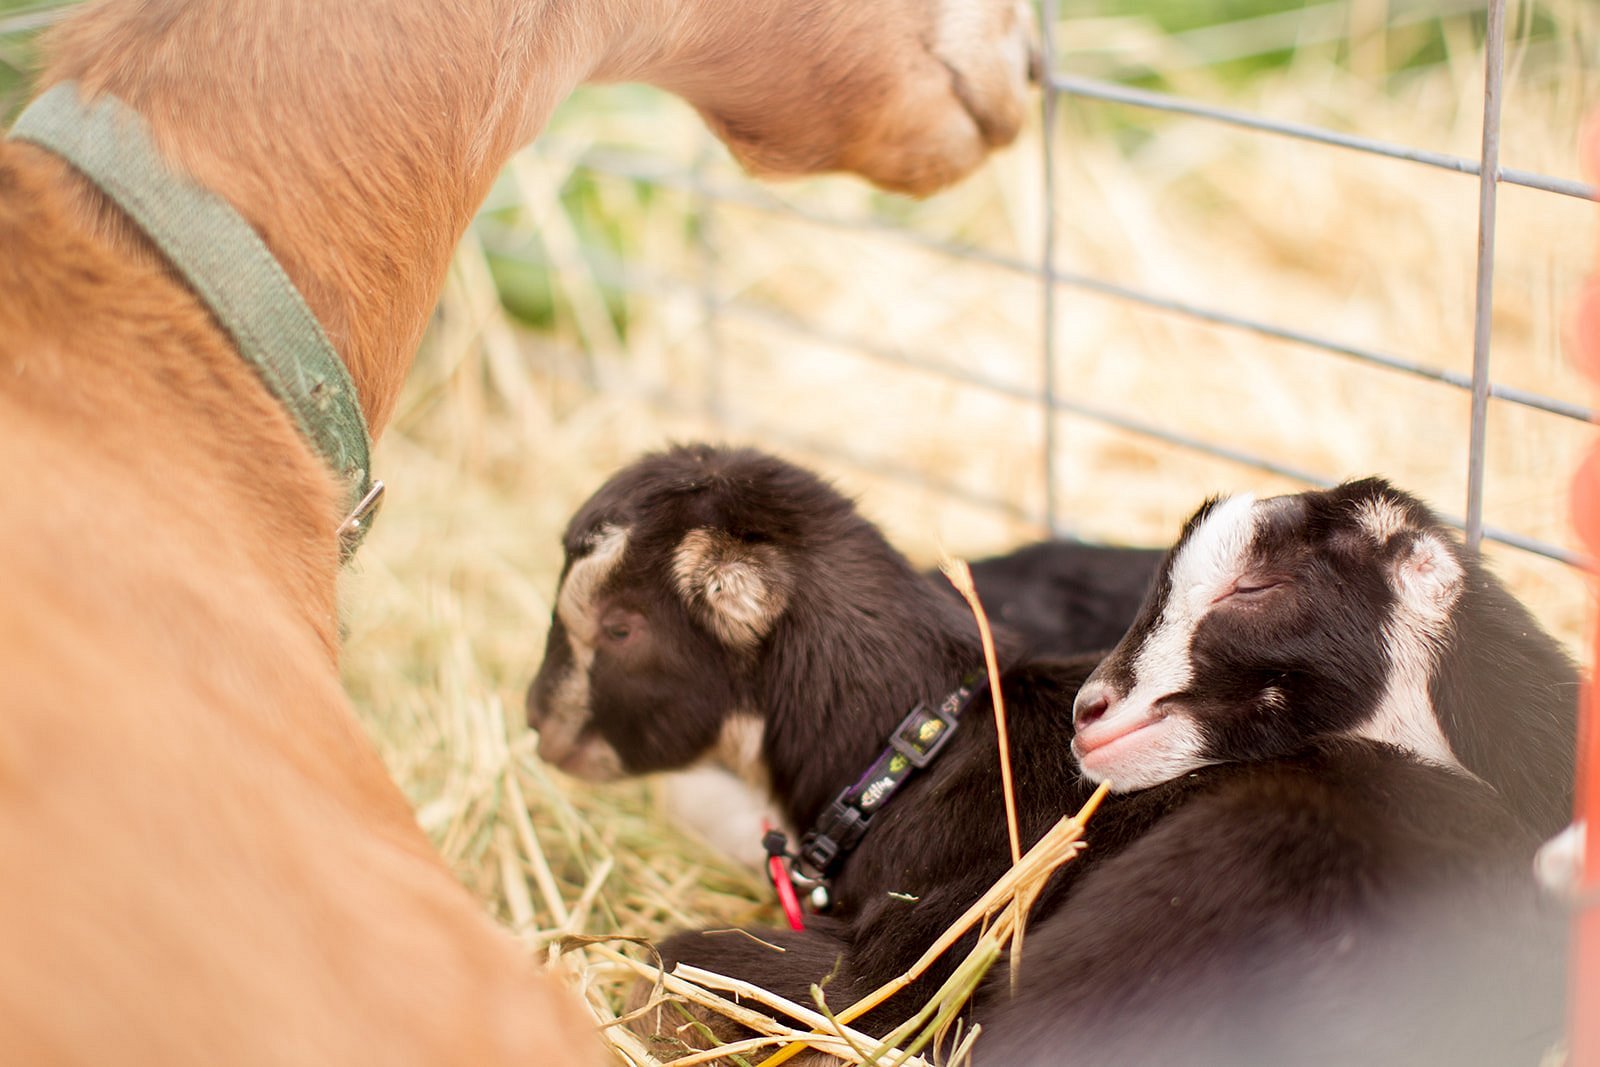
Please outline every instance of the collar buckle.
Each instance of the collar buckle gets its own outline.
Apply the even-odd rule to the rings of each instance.
[[[342,556],[346,559],[353,554],[364,538],[370,523],[381,505],[385,490],[385,482],[374,479],[371,486],[341,523],[337,530]]]
[[[816,872],[819,879],[825,878],[841,855],[854,847],[865,834],[870,817],[843,794],[833,801],[829,810],[812,830],[802,837],[799,848],[799,857],[806,867]]]

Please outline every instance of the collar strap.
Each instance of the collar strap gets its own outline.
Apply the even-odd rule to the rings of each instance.
[[[62,157],[119,206],[153,241],[231,337],[235,346],[289,413],[303,436],[323,458],[345,487],[347,516],[339,529],[342,559],[347,561],[364,536],[384,487],[370,475],[370,438],[354,386],[346,368],[298,291],[251,225],[226,201],[171,169],[159,155],[140,116],[109,94],[87,105],[81,101],[75,82],[62,82],[43,93],[18,118],[8,137],[33,144]]]
[[[855,783],[840,793],[812,828],[801,839],[798,858],[820,881],[827,878],[864,836],[872,820],[909,776],[933,761],[953,736],[960,717],[976,694],[987,688],[987,675],[980,669],[963,677],[957,689],[946,695],[936,707],[920,702],[902,720],[889,737],[889,745]]]

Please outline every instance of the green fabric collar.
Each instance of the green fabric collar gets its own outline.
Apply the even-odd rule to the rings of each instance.
[[[294,285],[248,222],[221,198],[172,170],[155,151],[142,118],[109,94],[85,105],[74,82],[63,82],[42,93],[18,118],[8,137],[43,147],[69,162],[120,207],[150,237],[229,334],[239,352],[289,412],[300,431],[345,485],[348,515],[339,530],[342,560],[348,560],[364,537],[384,487],[370,478],[370,435],[349,373]]]

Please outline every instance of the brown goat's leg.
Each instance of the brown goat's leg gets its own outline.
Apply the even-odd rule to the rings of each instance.
[[[854,169],[888,186],[926,193],[970,171],[993,145],[1009,142],[1021,122],[1026,48],[1016,0],[824,0],[799,6],[783,0],[544,0],[441,4],[426,0],[370,0],[354,5],[318,0],[226,0],[168,3],[103,3],[90,7],[52,34],[44,84],[75,77],[91,92],[113,91],[150,120],[162,149],[206,186],[228,197],[263,234],[347,359],[375,432],[384,426],[436,295],[452,250],[505,158],[537,133],[556,104],[583,80],[654,82],[685,96],[750,165],[767,173]]]

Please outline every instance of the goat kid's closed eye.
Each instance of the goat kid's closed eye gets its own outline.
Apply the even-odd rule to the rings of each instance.
[[[1252,603],[1264,600],[1270,594],[1289,585],[1287,580],[1278,578],[1241,578],[1214,599],[1213,603],[1231,602],[1236,603]]]

